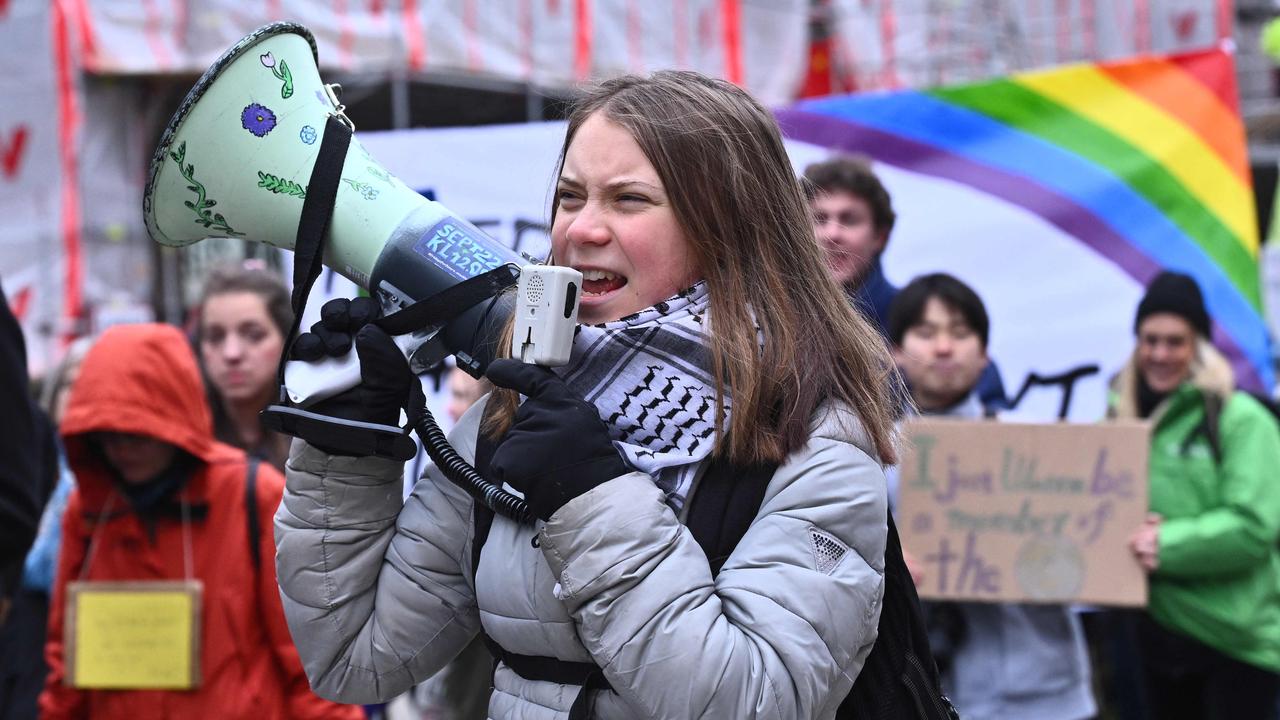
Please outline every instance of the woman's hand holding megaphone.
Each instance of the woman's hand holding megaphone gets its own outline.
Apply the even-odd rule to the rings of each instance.
[[[632,471],[613,443],[607,427],[593,404],[577,396],[555,372],[547,368],[510,359],[501,359],[491,362],[486,374],[495,385],[517,391],[527,397],[515,414],[514,422],[497,446],[489,463],[489,472],[493,479],[519,490],[537,517],[547,520],[566,503],[608,481]]]
[[[353,387],[308,407],[308,412],[348,421],[398,427],[401,408],[406,409],[411,418],[426,404],[420,381],[411,371],[404,354],[393,338],[375,323],[381,314],[378,304],[370,298],[361,297],[351,300],[342,298],[331,300],[321,307],[321,319],[293,343],[290,356],[292,360],[312,363],[345,355],[351,351],[353,342],[359,362],[360,382]],[[329,432],[323,437],[311,437],[304,431],[297,436],[333,454],[357,454],[350,450],[335,446]]]

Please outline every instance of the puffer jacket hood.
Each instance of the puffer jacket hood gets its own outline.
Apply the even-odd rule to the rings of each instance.
[[[90,446],[88,434],[105,431],[146,435],[178,447],[207,464],[226,458],[228,448],[214,443],[211,415],[196,360],[185,336],[177,328],[158,323],[115,326],[107,330],[86,354],[70,396],[61,429],[69,465],[75,474],[87,507],[97,507],[110,488],[110,477],[100,456]]]

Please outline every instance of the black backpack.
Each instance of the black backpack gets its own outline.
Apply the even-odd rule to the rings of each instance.
[[[877,639],[851,691],[837,711],[838,720],[958,720],[959,715],[942,692],[916,590],[905,563],[893,518],[889,513],[885,560],[885,587]],[[713,575],[717,574],[757,515],[776,465],[735,466],[713,459],[691,497],[685,525],[705,552]],[[570,720],[589,717],[588,689],[610,689],[600,670],[594,664],[568,662],[553,658],[522,656],[505,650],[482,632],[483,640],[493,655],[522,677],[584,686],[570,712]],[[493,512],[475,502],[471,571],[473,575],[493,519]],[[475,467],[484,475],[495,447],[482,431],[477,442]]]

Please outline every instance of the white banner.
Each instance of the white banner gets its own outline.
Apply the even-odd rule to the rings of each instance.
[[[1108,260],[1026,211],[962,185],[885,166],[876,167],[892,194],[899,221],[884,257],[887,277],[899,287],[921,273],[941,271],[952,273],[974,286],[986,303],[992,322],[990,354],[999,362],[1009,394],[1015,393],[1028,373],[1053,374],[1082,364],[1097,363],[1103,372],[1079,382],[1074,392],[1070,418],[1086,422],[1102,417],[1105,405],[1105,379],[1121,366],[1132,346],[1131,320],[1142,289]],[[556,158],[564,135],[562,122],[478,128],[369,133],[359,136],[372,156],[412,187],[429,192],[456,213],[476,223],[502,242],[539,257],[547,250],[546,224]],[[1056,417],[1061,393],[1044,388],[1030,392],[1017,415],[1027,419],[1049,420]],[[796,143],[787,144],[798,173],[806,164],[826,157],[828,149]],[[334,295],[351,294],[355,288],[337,283]],[[1085,277],[1091,292],[1078,292]],[[314,310],[324,300],[309,303]]]

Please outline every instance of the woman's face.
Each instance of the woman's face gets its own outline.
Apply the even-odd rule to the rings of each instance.
[[[1180,316],[1170,313],[1156,313],[1145,318],[1138,327],[1137,366],[1148,386],[1157,393],[1171,393],[1192,376],[1192,366],[1196,356],[1196,331],[1190,323]]]
[[[265,303],[257,294],[250,292],[230,292],[211,296],[205,302],[201,317],[201,351],[203,363],[215,388],[226,402],[244,402],[262,398],[275,384],[277,367],[283,348],[283,337],[269,316]]]
[[[597,112],[582,124],[568,147],[557,189],[557,211],[551,234],[554,262],[579,270],[584,276],[578,321],[593,325],[616,320],[668,299],[700,278],[690,246],[677,221],[660,178],[629,131]]]
[[[154,479],[172,464],[177,451],[176,447],[158,439],[143,435],[124,433],[106,432],[99,435],[98,440],[109,464],[117,471],[125,482],[131,484],[142,484]]]

